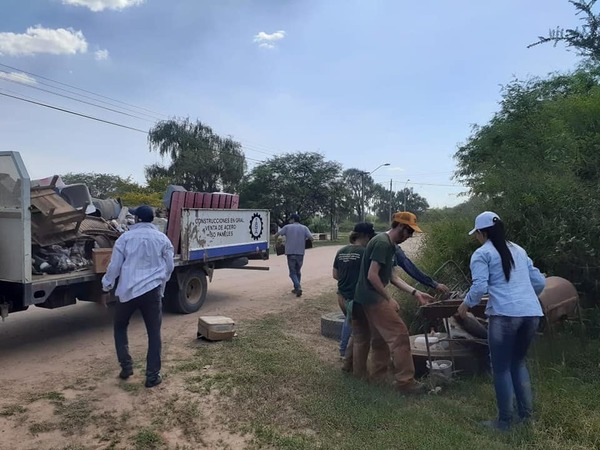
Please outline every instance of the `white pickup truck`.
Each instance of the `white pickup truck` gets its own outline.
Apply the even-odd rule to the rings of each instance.
[[[98,245],[81,225],[86,216],[84,211],[60,211],[55,205],[43,203],[54,193],[49,193],[46,199],[41,196],[39,188],[33,187],[19,152],[0,152],[0,315],[4,321],[9,313],[25,310],[32,305],[50,309],[75,304],[77,300],[98,301],[101,296],[101,274],[90,265],[65,273],[40,273],[33,269],[35,255],[33,251],[45,243],[53,243],[57,236],[65,242],[74,241],[85,241],[90,252],[92,247]],[[165,291],[165,305],[174,312],[189,313],[197,311],[205,301],[207,293],[207,278],[212,279],[214,270],[220,268],[267,269],[263,267],[247,266],[248,257],[269,259],[269,210],[259,210],[187,208],[182,206],[174,218],[176,227],[180,227],[176,246],[175,269]],[[44,230],[40,224],[53,226],[54,234],[43,234]]]

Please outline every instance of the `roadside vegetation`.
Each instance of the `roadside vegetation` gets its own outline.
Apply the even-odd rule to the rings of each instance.
[[[25,424],[30,438],[43,440],[46,433],[60,433],[71,448],[142,449],[194,449],[198,448],[357,449],[371,448],[444,449],[591,449],[600,447],[600,408],[597,399],[600,394],[600,380],[597,376],[600,348],[598,342],[580,338],[577,330],[539,336],[532,350],[530,363],[535,393],[536,416],[532,424],[517,427],[506,435],[479,428],[476,422],[495,416],[495,402],[491,379],[487,376],[458,376],[439,393],[416,398],[396,394],[390,387],[367,384],[342,372],[337,357],[337,342],[320,336],[319,318],[322,314],[337,309],[334,289],[318,298],[307,298],[285,312],[240,325],[237,336],[233,341],[212,343],[197,341],[185,358],[169,361],[165,368],[165,386],[154,392],[143,389],[124,389],[121,394],[129,398],[119,407],[90,386],[103,382],[108,375],[103,373],[79,386],[67,385],[63,391],[34,392],[0,411],[0,418],[15,426]],[[207,439],[215,427],[221,430],[222,442]],[[403,308],[411,307],[414,298],[400,298]],[[49,414],[31,413],[44,404],[49,408]],[[226,440],[227,436],[236,436],[236,441]]]

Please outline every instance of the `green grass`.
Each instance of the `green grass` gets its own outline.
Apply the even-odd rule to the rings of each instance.
[[[308,300],[296,310],[245,325],[239,331],[240,338],[221,346],[202,346],[192,363],[185,368],[211,366],[211,372],[187,378],[188,387],[197,391],[200,387],[228,398],[226,416],[234,431],[247,431],[254,435],[253,445],[257,447],[268,446],[284,449],[384,449],[395,448],[418,449],[522,449],[568,449],[600,448],[600,407],[597,401],[600,396],[600,382],[597,369],[600,354],[597,341],[579,349],[577,338],[565,337],[540,340],[533,352],[532,372],[536,394],[537,419],[533,425],[518,427],[511,433],[499,434],[480,429],[476,422],[495,416],[495,401],[491,381],[488,377],[459,379],[437,396],[431,395],[420,398],[404,398],[387,387],[369,385],[341,373],[338,367],[322,361],[311,342],[316,336],[320,312],[334,308],[333,295],[314,300]]]
[[[10,405],[3,407],[0,411],[0,417],[9,417],[25,413],[27,409],[20,405]]]
[[[165,443],[163,439],[159,434],[152,430],[148,428],[144,428],[135,434],[131,439],[134,447],[137,450],[156,450],[166,448]]]
[[[140,383],[130,382],[123,380],[118,382],[119,387],[124,391],[132,394],[136,394],[140,392],[144,386]]]

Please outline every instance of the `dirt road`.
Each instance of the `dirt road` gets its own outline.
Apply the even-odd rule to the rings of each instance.
[[[83,302],[76,305],[55,310],[46,310],[33,307],[28,311],[10,315],[5,323],[0,323],[0,366],[2,370],[3,394],[0,398],[0,412],[8,406],[18,404],[34,392],[69,392],[66,386],[91,384],[113,406],[122,401],[130,405],[130,401],[117,386],[116,375],[119,369],[115,355],[112,332],[112,308]],[[209,315],[226,315],[239,322],[292,308],[300,302],[290,291],[291,287],[285,257],[274,256],[268,261],[252,261],[251,265],[270,266],[270,271],[230,270],[218,270],[210,284],[207,299],[199,313]],[[180,315],[166,313],[163,318],[163,367],[167,373],[170,363],[189,357],[190,349],[196,341],[197,319],[198,314]],[[304,297],[312,297],[334,289],[334,281],[331,277],[331,267],[337,246],[313,248],[307,252],[302,273]],[[146,347],[145,329],[141,316],[135,314],[129,332],[131,353],[141,365],[138,376],[143,378],[143,366]],[[23,438],[23,430],[5,428],[10,422],[4,422],[0,416],[0,448],[35,448],[41,441],[30,435],[28,445],[23,447],[3,446],[17,437]],[[419,240],[413,239],[402,245],[408,254],[414,254]],[[29,417],[46,414],[28,406]],[[55,442],[60,442],[60,434],[54,434]],[[50,435],[43,437],[44,442],[49,442]],[[315,317],[315,327],[320,322]]]
[[[32,307],[27,311],[10,315],[5,323],[0,323],[0,366],[2,370],[2,380],[12,386],[48,385],[48,381],[55,376],[62,376],[65,370],[72,372],[82,368],[91,368],[96,364],[104,366],[106,361],[112,362],[117,370],[114,352],[112,330],[112,309],[83,302],[74,306],[50,310]],[[268,261],[251,261],[251,265],[270,266],[270,271],[230,270],[217,270],[209,287],[207,299],[201,310],[202,315],[227,315],[238,321],[259,317],[267,313],[280,311],[301,300],[290,293],[291,285],[288,275],[285,257],[274,256]],[[303,270],[303,287],[305,296],[316,295],[333,286],[330,267],[337,248],[330,246],[312,249],[307,253]],[[163,341],[166,349],[182,341],[188,341],[195,337],[197,326],[197,314],[181,315],[165,313],[163,320]],[[145,329],[140,315],[136,313],[130,326],[130,341],[133,352],[145,346]]]

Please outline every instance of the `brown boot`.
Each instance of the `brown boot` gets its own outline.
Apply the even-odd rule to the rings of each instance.
[[[344,372],[349,373],[351,374],[353,371],[353,363],[352,358],[345,357],[344,359],[343,357],[343,361],[341,370]]]

